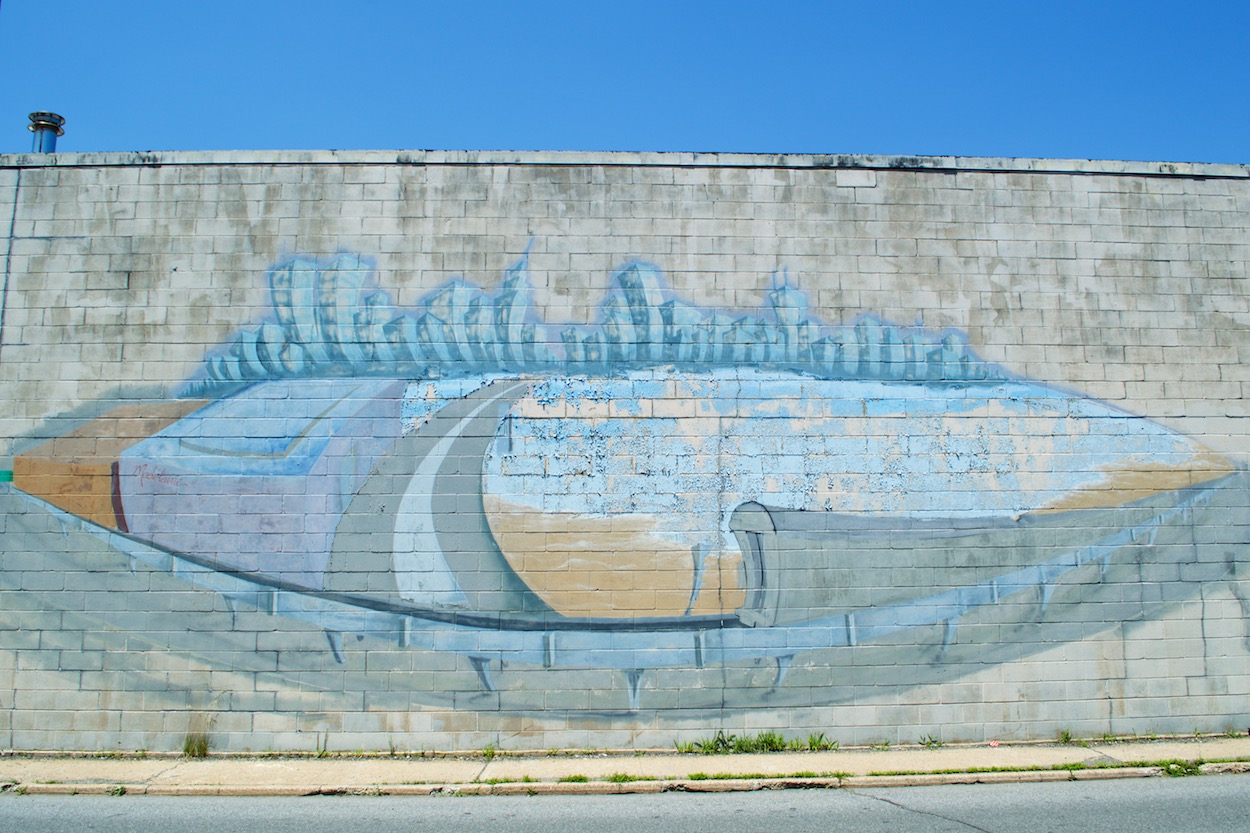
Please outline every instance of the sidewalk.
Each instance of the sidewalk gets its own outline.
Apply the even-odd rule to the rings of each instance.
[[[951,745],[939,748],[855,749],[827,752],[720,755],[639,753],[519,754],[413,757],[394,756],[266,757],[220,756],[194,760],[172,755],[115,757],[9,753],[0,757],[0,790],[24,794],[99,794],[284,796],[331,794],[424,795],[512,794],[517,795],[749,790],[791,788],[881,787],[935,784],[1009,782],[1250,772],[1250,737],[1217,737],[1052,744]]]

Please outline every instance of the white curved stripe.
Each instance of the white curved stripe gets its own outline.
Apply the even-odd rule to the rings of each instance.
[[[424,458],[409,482],[399,505],[393,536],[393,566],[398,592],[403,599],[417,603],[439,607],[465,607],[467,599],[445,560],[435,531],[432,504],[436,476],[451,447],[470,423],[483,411],[495,403],[504,392],[480,404],[441,438]]]

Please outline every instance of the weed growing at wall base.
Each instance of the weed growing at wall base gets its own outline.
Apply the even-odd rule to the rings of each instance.
[[[809,734],[806,743],[806,747],[808,751],[836,751],[839,747],[839,741],[826,738],[825,733],[817,733]]]
[[[788,740],[778,732],[764,731],[753,736],[749,735],[726,734],[723,730],[719,730],[716,735],[704,739],[689,741],[674,741],[674,747],[679,754],[742,754],[766,752],[801,751],[833,751],[839,749],[839,741],[829,740],[824,733],[812,733],[805,740],[797,738]]]
[[[207,756],[210,746],[210,740],[208,734],[204,732],[193,731],[188,733],[184,738],[182,750],[184,757],[191,758],[203,758]]]

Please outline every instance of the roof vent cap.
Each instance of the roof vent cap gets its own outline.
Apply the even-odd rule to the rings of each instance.
[[[53,153],[56,149],[57,138],[64,134],[65,119],[57,113],[39,111],[28,114],[31,123],[27,128],[34,133],[32,148],[32,153]]]

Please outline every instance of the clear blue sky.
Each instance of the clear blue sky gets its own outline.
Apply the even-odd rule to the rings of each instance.
[[[27,112],[49,108],[69,119],[60,151],[375,148],[719,151],[1066,157],[1250,163],[1250,1],[1155,2],[1042,0],[982,2],[651,0],[511,0],[0,0],[0,152],[28,152]]]

